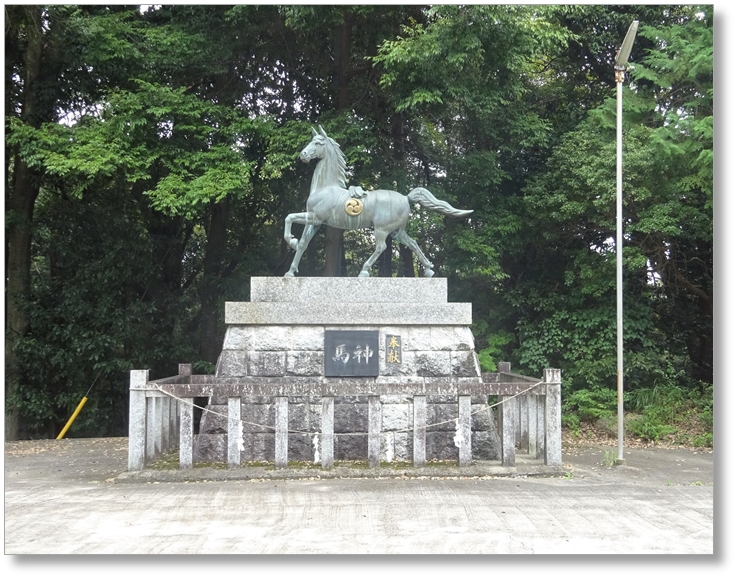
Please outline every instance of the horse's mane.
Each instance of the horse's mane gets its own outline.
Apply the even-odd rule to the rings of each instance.
[[[336,158],[338,171],[338,183],[341,188],[347,188],[346,181],[346,169],[347,171],[346,159],[339,145],[335,140],[328,136],[327,139],[336,154]]]

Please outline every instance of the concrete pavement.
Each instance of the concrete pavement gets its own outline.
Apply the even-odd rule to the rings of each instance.
[[[127,442],[123,437],[97,440],[45,440],[41,442],[8,442],[5,447],[5,554],[681,554],[713,554],[713,455],[685,450],[628,450],[626,467],[610,468],[601,464],[607,456],[601,448],[577,448],[564,452],[564,473],[554,477],[458,476],[449,471],[435,477],[368,479],[244,479],[161,482],[153,479],[119,483],[126,466]]]

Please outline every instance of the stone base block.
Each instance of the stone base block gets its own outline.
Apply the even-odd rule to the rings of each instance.
[[[381,448],[381,461],[387,462],[404,461],[412,461],[413,457],[413,438],[412,433],[388,431],[382,433]]]
[[[368,450],[368,439],[366,434],[346,434],[335,437],[334,455],[336,460],[367,460]]]
[[[334,455],[336,460],[366,460],[368,455],[368,399],[364,396],[335,397],[334,410]],[[382,396],[381,462],[413,461],[413,411],[411,397],[401,396]],[[241,405],[244,436],[244,448],[241,455],[241,461],[273,461],[275,453],[275,408],[272,398],[254,397]],[[288,460],[293,461],[315,461],[314,437],[320,431],[322,402],[319,396],[292,397],[288,406],[289,430],[306,433],[289,433]],[[458,450],[453,439],[456,432],[457,403],[454,396],[429,396],[426,459],[453,460],[458,459]],[[194,462],[222,462],[227,460],[227,405],[211,404],[203,414],[199,435],[195,437]],[[472,458],[482,460],[497,460],[501,458],[500,444],[493,413],[485,403],[472,404]],[[223,401],[222,397],[211,401]]]
[[[355,300],[358,295],[365,302],[386,302],[393,303],[407,301],[414,303],[431,304],[445,303],[447,299],[447,279],[442,277],[428,278],[391,278],[371,277],[367,278],[333,277],[328,278],[318,277],[252,277],[250,297],[251,302],[286,302],[290,303],[313,302],[334,302],[343,303]]]
[[[214,463],[227,461],[227,434],[215,433],[213,434],[199,434],[195,436],[193,450],[193,461],[196,463],[210,462]]]

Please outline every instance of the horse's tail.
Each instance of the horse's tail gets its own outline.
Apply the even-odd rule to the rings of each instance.
[[[448,203],[438,199],[429,191],[422,187],[417,187],[410,192],[407,198],[411,202],[416,202],[427,209],[447,215],[459,217],[465,216],[473,212],[473,210],[462,210],[454,208]]]

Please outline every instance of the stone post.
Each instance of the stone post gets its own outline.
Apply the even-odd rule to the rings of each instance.
[[[413,430],[414,434],[413,441],[413,463],[415,467],[421,467],[426,465],[426,435],[427,411],[426,396],[422,395],[415,395],[413,398]]]
[[[178,413],[179,409],[178,401],[173,398],[169,398],[169,416],[170,420],[169,424],[170,434],[170,442],[171,446],[170,449],[178,449],[179,445]]]
[[[275,402],[275,466],[278,468],[286,468],[288,465],[288,398],[284,396],[278,396],[274,398]]]
[[[158,456],[160,451],[161,421],[161,404],[156,402],[161,399],[157,397],[148,397],[146,405],[146,461],[150,461],[154,459]]]
[[[516,397],[519,409],[519,424],[518,429],[520,433],[519,442],[521,451],[528,451],[529,445],[529,432],[530,432],[528,416],[528,402],[529,396],[527,394]]]
[[[515,399],[508,396],[499,396],[499,401],[502,401],[498,411],[502,459],[502,466],[514,466],[515,461],[516,429],[516,415],[518,408]],[[511,362],[498,362],[496,370],[500,373],[507,373],[511,372]],[[500,375],[500,381],[505,381]]]
[[[180,416],[179,420],[180,424],[180,438],[179,457],[180,469],[191,469],[193,464],[193,433],[194,429],[193,408],[194,398],[183,398],[180,404]]]
[[[460,467],[470,466],[472,459],[471,436],[471,395],[458,395],[458,430],[456,434],[458,438],[459,458],[458,462]]]
[[[128,471],[139,471],[144,468],[146,451],[146,404],[145,389],[149,376],[149,370],[130,370],[129,413],[129,436]]]
[[[538,459],[544,459],[545,453],[545,395],[537,395],[537,440],[536,444],[537,448],[536,457]],[[544,387],[543,385],[538,387]]]
[[[501,402],[499,416],[501,424],[502,466],[511,467],[515,465],[516,425],[517,404],[512,396],[502,395],[499,398]]]
[[[537,428],[538,397],[535,392],[537,390],[531,390],[532,393],[527,394],[527,406],[528,442],[527,449],[528,453],[531,458],[537,458],[538,451],[537,448],[538,435]]]
[[[380,466],[381,433],[382,421],[382,408],[379,396],[368,396],[368,461],[369,467],[374,468]]]
[[[241,452],[243,431],[241,421],[241,397],[228,397],[228,436],[227,459],[229,468],[236,468],[240,467],[241,461]]]
[[[321,441],[320,453],[323,468],[332,468],[334,464],[334,397],[322,397]]]
[[[561,373],[560,369],[544,369],[544,381],[546,385],[545,408],[545,465],[554,466],[562,465],[561,415]]]
[[[172,406],[170,413],[172,424],[171,426],[174,437],[174,448],[179,449],[181,445],[181,405],[179,400],[171,398]],[[185,364],[178,364],[178,375],[183,376],[192,376],[192,363],[187,363]]]
[[[155,424],[155,456],[160,457],[164,451],[164,428],[165,424],[164,415],[164,405],[165,399],[161,393],[157,393],[154,400],[156,420]]]
[[[170,413],[169,415],[170,407],[170,397],[167,396],[160,399],[162,416],[161,421],[162,425],[161,434],[161,452],[164,453],[168,452],[170,448]]]

